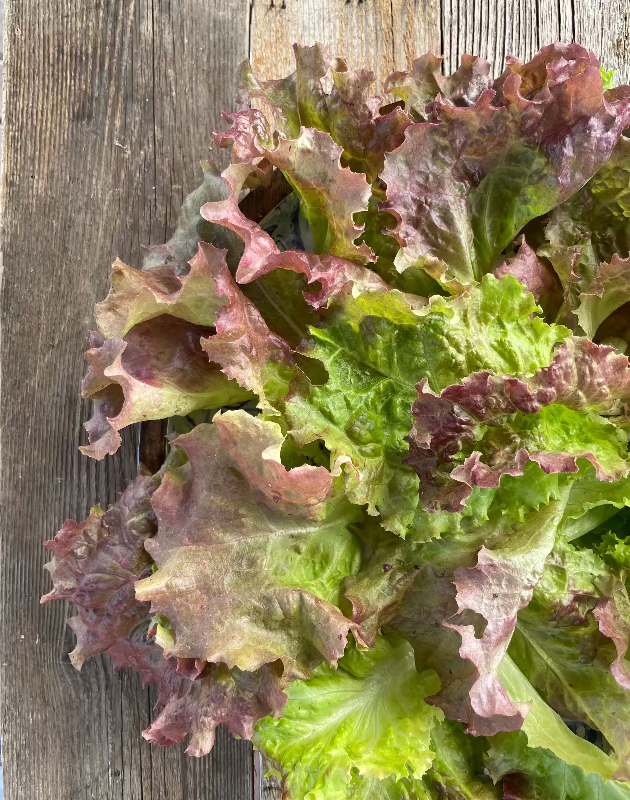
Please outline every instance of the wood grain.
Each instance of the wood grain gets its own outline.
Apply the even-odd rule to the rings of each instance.
[[[492,62],[495,76],[500,74],[505,65],[505,56],[512,55],[523,61],[532,57],[540,47],[556,41],[576,41],[594,51],[606,69],[616,69],[618,82],[627,83],[630,78],[630,8],[627,3],[620,3],[613,0],[441,0],[441,26],[446,70],[451,71],[457,68],[464,53],[480,55]]]
[[[320,42],[328,47],[332,54],[345,58],[350,68],[368,67],[375,72],[377,91],[381,91],[384,79],[394,70],[407,69],[414,57],[429,50],[440,52],[440,0],[263,0],[253,0],[250,35],[251,59],[256,74],[263,78],[275,78],[285,75],[294,70],[293,46],[295,42],[309,45]]]
[[[373,69],[380,85],[387,74],[393,70],[393,41],[391,0],[372,0],[368,2],[337,0],[279,0],[260,2],[254,1],[252,8],[251,31],[251,59],[256,74],[263,78],[273,78],[288,74],[295,67],[292,46],[295,42],[309,45],[319,42],[329,47],[333,54],[343,56],[351,67],[368,67]]]
[[[604,66],[617,71],[616,79],[618,83],[630,83],[630,7],[627,2],[616,3],[612,0],[594,0],[590,2],[579,2],[575,3],[574,25],[573,29],[575,40],[584,44],[595,52]]]
[[[79,384],[84,368],[82,356],[94,304],[107,292],[109,267],[115,256],[139,264],[140,243],[161,243],[172,227],[182,198],[201,178],[198,160],[207,156],[211,133],[219,124],[219,109],[232,106],[236,64],[248,56],[249,0],[178,0],[57,0],[13,0],[7,4],[6,121],[2,216],[4,225],[4,284],[1,303],[2,412],[0,497],[2,502],[1,651],[3,704],[2,741],[6,800],[175,800],[251,800],[253,778],[251,748],[221,732],[213,756],[197,761],[183,757],[182,749],[151,748],[140,736],[150,719],[150,698],[133,674],[114,674],[107,659],[94,659],[78,674],[67,660],[74,639],[65,624],[68,609],[61,604],[39,605],[39,596],[50,588],[43,542],[52,536],[66,517],[83,519],[94,502],[110,503],[135,472],[136,444],[134,431],[127,433],[118,455],[98,464],[78,454],[88,410],[79,400]]]
[[[406,69],[414,56],[431,49],[440,52],[440,0],[274,0],[254,1],[252,6],[251,29],[251,59],[255,72],[262,78],[274,78],[288,74],[295,68],[292,47],[295,42],[309,45],[320,42],[326,45],[333,54],[344,57],[351,68],[368,67],[375,72],[377,91],[381,90],[384,79],[395,69]]]
[[[106,293],[109,265],[115,256],[138,264],[140,243],[161,243],[172,229],[181,200],[201,177],[196,161],[207,156],[212,131],[219,126],[219,109],[233,107],[235,66],[249,54],[261,77],[278,77],[293,69],[292,43],[322,41],[354,67],[367,65],[375,71],[378,87],[392,69],[406,69],[413,57],[428,50],[444,53],[447,69],[454,69],[465,51],[488,57],[498,75],[508,53],[526,60],[542,45],[558,39],[582,41],[626,82],[630,77],[630,12],[612,0],[177,0],[7,0],[5,157],[3,175],[4,272],[0,316],[0,355],[2,359],[0,509],[2,516],[0,599],[0,682],[3,698],[2,741],[6,800],[250,800],[254,795],[267,800],[280,796],[270,783],[255,785],[250,747],[220,731],[213,755],[201,760],[187,759],[180,748],[150,748],[139,735],[150,719],[150,697],[132,674],[114,675],[107,660],[94,659],[78,675],[67,661],[73,638],[65,625],[66,611],[59,603],[40,608],[38,597],[50,588],[42,545],[67,517],[84,518],[93,502],[110,503],[135,471],[136,433],[127,431],[120,454],[99,464],[78,455],[87,408],[77,398],[83,367],[81,352],[91,320],[93,303]],[[225,164],[227,152],[212,156]]]
[[[440,3],[433,0],[392,0],[393,48],[393,62],[395,70],[407,70],[410,66],[412,61],[420,55],[429,52],[440,54],[442,50],[441,11]]]

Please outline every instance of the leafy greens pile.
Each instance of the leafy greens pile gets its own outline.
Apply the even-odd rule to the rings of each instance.
[[[493,82],[489,63],[466,55],[456,73],[444,77],[439,58],[428,54],[385,81],[386,99],[372,96],[373,73],[349,70],[322,47],[295,47],[297,70],[284,80],[262,81],[242,66],[238,112],[224,115],[231,129],[215,136],[219,147],[232,147],[232,163],[222,174],[206,163],[204,184],[184,203],[177,232],[165,246],[148,248],[142,270],[114,263],[111,292],[97,308],[83,393],[95,403],[84,452],[99,460],[119,449],[122,428],[144,420],[217,412],[170,442],[168,458],[157,474],[141,473],[107,512],[95,507],[85,523],[67,522],[49,547],[54,588],[43,600],[66,599],[76,604],[74,665],[102,652],[156,685],[160,712],[143,736],[162,746],[187,740],[191,756],[210,752],[219,723],[262,750],[289,798],[315,800],[605,800],[630,797],[630,571],[630,366],[624,353],[630,341],[630,138],[630,86],[615,87],[592,54],[576,44],[547,46],[526,65],[510,58],[503,76]],[[312,233],[315,251],[285,250],[238,206],[244,190],[268,184],[274,169],[282,171]]]

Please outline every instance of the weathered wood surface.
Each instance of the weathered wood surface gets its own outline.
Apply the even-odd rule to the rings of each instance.
[[[132,674],[115,675],[107,659],[95,659],[77,674],[67,660],[73,639],[64,622],[68,612],[60,603],[39,607],[38,596],[50,588],[42,545],[68,516],[82,520],[93,503],[109,503],[135,471],[136,441],[130,434],[118,455],[97,465],[77,452],[88,410],[78,399],[83,350],[94,303],[107,292],[109,266],[115,255],[138,264],[141,243],[162,242],[173,223],[183,196],[200,180],[199,160],[207,155],[211,131],[220,124],[219,109],[233,104],[233,75],[238,63],[248,55],[248,0],[54,0],[16,0],[7,6],[5,169],[3,182],[4,282],[2,297],[2,616],[3,763],[6,800],[156,800],[226,798],[249,800],[254,783],[250,746],[222,733],[213,755],[201,761],[184,758],[182,749],[151,748],[139,735],[150,719],[149,695]]]
[[[106,660],[94,659],[79,675],[67,661],[73,638],[65,626],[67,611],[59,603],[40,608],[39,596],[50,588],[42,545],[66,517],[83,518],[95,502],[108,503],[134,473],[137,441],[131,432],[118,455],[98,464],[79,455],[87,409],[78,399],[83,348],[94,302],[105,295],[110,262],[117,256],[137,264],[140,244],[162,242],[171,229],[183,196],[199,181],[198,160],[205,157],[222,108],[232,108],[235,65],[249,55],[262,77],[277,77],[291,69],[291,43],[322,41],[353,66],[371,66],[380,84],[391,69],[405,69],[413,56],[429,49],[444,53],[447,69],[455,68],[463,52],[474,52],[491,59],[498,74],[508,53],[526,59],[540,46],[557,39],[582,41],[625,81],[630,78],[630,14],[612,0],[195,0],[7,0],[6,103],[2,208],[4,271],[0,311],[2,456],[0,491],[2,530],[0,570],[2,744],[6,800],[246,800],[277,797],[272,787],[261,788],[250,746],[221,734],[213,754],[201,760],[187,759],[180,748],[150,748],[139,736],[151,716],[150,698],[131,674],[116,675]]]

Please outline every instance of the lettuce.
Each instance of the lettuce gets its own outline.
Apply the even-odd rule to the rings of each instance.
[[[222,173],[205,163],[203,184],[184,201],[177,229],[167,244],[147,249],[141,270],[115,261],[108,298],[97,305],[82,393],[95,404],[83,453],[98,459],[117,451],[122,427],[153,419],[172,419],[167,460],[155,475],[143,469],[110,509],[94,508],[85,522],[68,521],[50,543],[52,590],[42,599],[74,602],[75,666],[102,652],[155,686],[159,712],[144,736],[159,746],[188,741],[189,755],[209,753],[219,724],[255,744],[292,800],[620,800],[630,797],[630,451],[630,362],[630,182],[630,87],[615,87],[593,54],[576,44],[553,44],[524,65],[512,58],[496,81],[487,62],[467,55],[454,75],[442,75],[440,59],[429,53],[385,81],[387,97],[373,96],[371,72],[351,69],[320,46],[295,46],[296,72],[282,80],[260,81],[246,63],[240,70],[239,107],[215,142],[232,150],[232,164]],[[249,220],[239,205],[244,192],[269,185],[273,169],[282,171],[292,190],[269,223]],[[278,234],[277,220],[283,209],[309,227],[309,236]]]

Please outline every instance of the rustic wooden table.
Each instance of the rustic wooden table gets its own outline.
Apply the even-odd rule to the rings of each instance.
[[[200,760],[186,758],[182,748],[151,748],[139,735],[151,717],[151,698],[132,674],[115,674],[107,660],[94,659],[78,674],[68,661],[73,638],[65,623],[67,609],[57,602],[40,608],[39,596],[50,587],[42,545],[68,516],[83,520],[93,503],[111,501],[135,472],[137,433],[128,432],[117,455],[99,464],[78,454],[88,410],[77,395],[84,367],[82,355],[94,303],[106,295],[110,262],[116,257],[138,264],[141,243],[161,243],[169,233],[184,195],[200,181],[199,160],[207,155],[212,131],[221,127],[220,110],[233,108],[236,66],[249,55],[261,77],[276,77],[291,71],[293,42],[324,42],[353,66],[370,65],[380,83],[392,69],[405,69],[413,56],[431,50],[444,53],[447,70],[454,70],[462,53],[474,52],[491,60],[498,74],[508,53],[526,60],[541,46],[557,39],[579,41],[594,50],[608,68],[616,68],[625,83],[630,76],[630,5],[618,0],[6,0],[5,97],[6,103],[2,205],[4,270],[0,335],[2,362],[1,403],[1,618],[2,756],[6,800],[246,800],[276,797],[272,788],[263,789],[250,746],[221,733],[212,755]]]

